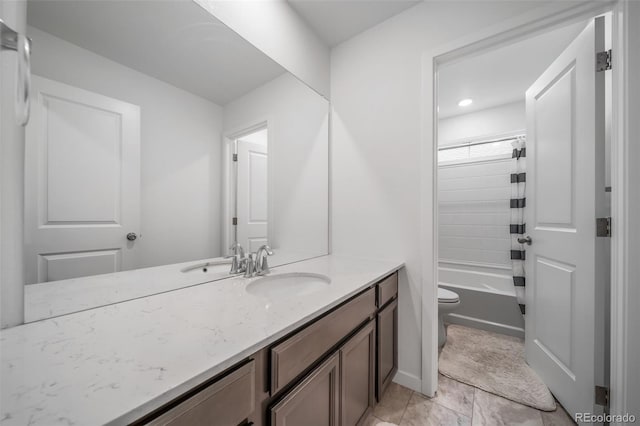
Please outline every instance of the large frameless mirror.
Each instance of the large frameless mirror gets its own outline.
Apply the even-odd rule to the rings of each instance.
[[[269,259],[272,267],[328,253],[328,102],[192,1],[86,1],[28,0],[28,35],[32,40],[32,64],[31,119],[26,129],[25,222],[26,275],[25,296],[25,322],[33,321],[228,277],[231,271],[231,248],[239,243],[248,254],[267,244],[275,254]]]

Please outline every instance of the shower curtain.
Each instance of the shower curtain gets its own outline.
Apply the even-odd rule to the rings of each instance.
[[[524,136],[520,136],[512,142],[513,152],[512,151],[511,189],[510,211],[511,211],[510,231],[511,237],[511,257],[513,280],[517,299],[522,315],[525,315],[525,245],[518,242],[518,238],[523,237],[526,231],[524,211],[526,204],[525,190],[526,182],[526,140]]]

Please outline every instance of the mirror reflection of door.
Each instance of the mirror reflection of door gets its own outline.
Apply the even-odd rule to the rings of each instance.
[[[127,270],[136,267],[136,240],[139,236],[140,214],[140,108],[135,105],[45,78],[33,76],[32,117],[26,129],[26,147],[25,204],[26,208],[25,225],[26,279],[28,284],[68,279]]]
[[[268,130],[264,128],[236,139],[237,161],[237,179],[236,216],[237,220],[236,231],[236,240],[246,251],[255,252],[262,244],[267,244],[268,226],[268,157],[267,153],[268,143]]]

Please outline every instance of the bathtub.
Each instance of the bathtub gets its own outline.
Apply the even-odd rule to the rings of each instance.
[[[487,268],[457,267],[452,265],[443,266],[442,263],[438,269],[439,277],[439,286],[455,292],[460,296],[460,307],[454,312],[446,315],[444,319],[446,323],[463,325],[518,337],[524,338],[524,320],[518,306],[511,274],[509,270],[498,270]]]

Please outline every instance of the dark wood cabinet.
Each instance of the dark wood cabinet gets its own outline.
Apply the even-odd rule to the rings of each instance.
[[[271,426],[309,425],[314,426],[346,425],[354,426],[362,423],[374,405],[375,377],[375,350],[376,344],[375,321],[371,320],[349,339],[326,361],[310,373],[297,385],[283,396],[270,410]]]
[[[163,407],[134,423],[136,425],[190,426],[207,425],[234,426],[248,424],[259,426],[354,426],[362,424],[397,372],[398,352],[397,340],[398,318],[398,273],[393,273],[317,319],[301,327],[218,376],[195,388]]]
[[[377,376],[376,397],[379,402],[386,389],[391,382],[397,370],[398,362],[398,347],[397,343],[398,321],[398,301],[395,299],[385,307],[382,308],[377,315]]]
[[[312,426],[339,426],[340,394],[340,359],[339,354],[335,353],[312,372],[281,399],[277,404],[270,408],[271,426],[295,426],[299,425]]]
[[[377,294],[376,298],[377,302],[376,306],[379,308],[385,306],[389,302],[394,299],[395,299],[398,293],[398,274],[394,273],[381,281],[376,285]]]
[[[193,395],[167,409],[160,415],[144,424],[154,426],[209,426],[213,425],[234,426],[244,422],[254,410],[255,398],[255,361],[249,361]]]
[[[375,379],[375,364],[376,356],[375,351],[376,345],[375,320],[368,323],[342,346],[340,350],[341,380],[341,406],[340,410],[342,425],[357,425],[363,422],[374,405]]]
[[[350,301],[308,326],[304,328],[271,349],[271,391],[273,396],[311,366],[332,348],[375,314],[376,308],[375,302],[376,296],[373,288],[357,296]]]

